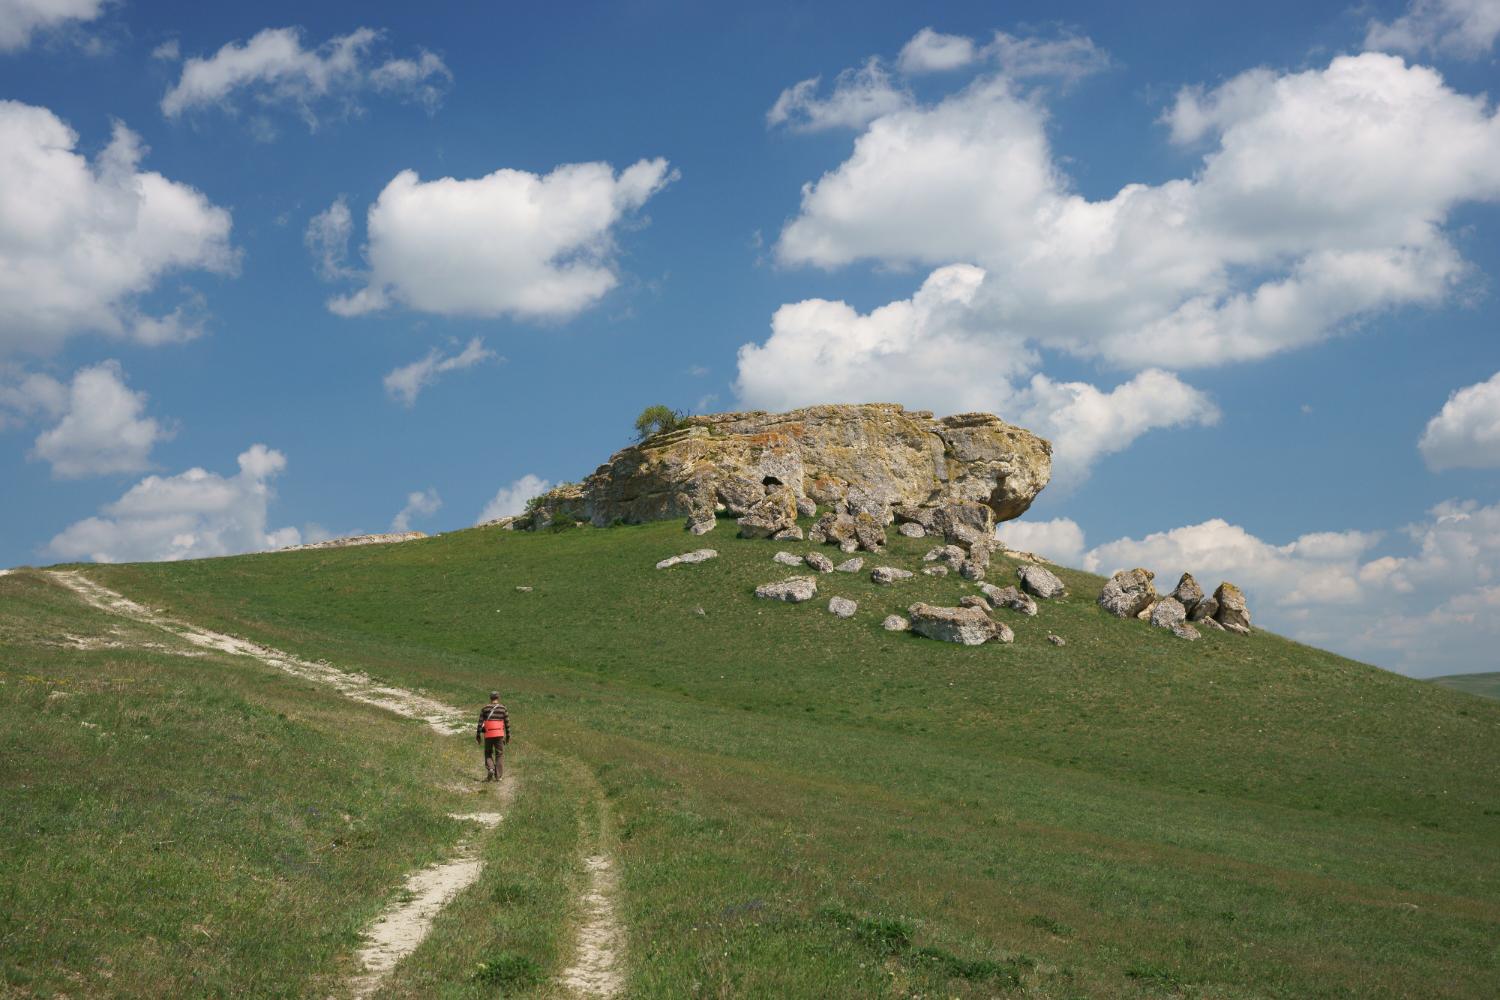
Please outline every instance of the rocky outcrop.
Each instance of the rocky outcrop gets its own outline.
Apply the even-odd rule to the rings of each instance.
[[[923,603],[915,603],[908,610],[912,631],[928,638],[967,645],[980,645],[997,637],[1000,627],[981,610],[976,608],[934,606]]]
[[[740,537],[748,538],[771,538],[786,530],[796,527],[797,513],[797,498],[790,488],[782,486],[767,492],[763,498],[752,506],[746,514],[737,519]]]
[[[995,521],[1015,518],[1026,510],[1051,477],[1051,444],[990,414],[971,413],[936,419],[929,411],[907,411],[895,404],[814,406],[786,413],[748,412],[691,416],[683,427],[621,450],[581,483],[558,487],[535,503],[531,526],[540,528],[564,519],[602,525],[682,518],[696,528],[711,524],[718,509],[738,518],[764,518],[757,510],[769,492],[786,487],[796,504],[805,499],[830,505],[843,502],[852,518],[864,510],[883,526],[892,520],[892,507],[937,510],[957,505],[958,512],[936,528],[945,535],[988,531]]]
[[[1204,598],[1204,592],[1191,573],[1184,572],[1181,576],[1176,587],[1170,596],[1181,604],[1187,614],[1191,616],[1196,607]]]
[[[756,588],[755,596],[759,598],[779,600],[794,603],[806,602],[816,596],[817,584],[813,577],[797,576],[781,581],[762,585]]]
[[[1154,575],[1151,571],[1140,568],[1117,571],[1106,584],[1098,599],[1098,603],[1106,612],[1121,618],[1135,617],[1152,605],[1157,598],[1153,583]]]

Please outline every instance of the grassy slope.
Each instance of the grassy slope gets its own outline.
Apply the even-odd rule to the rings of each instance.
[[[1451,689],[1485,697],[1500,699],[1500,672],[1442,676],[1430,678],[1431,682]]]
[[[487,801],[443,786],[481,786],[473,755],[461,742],[434,736],[425,725],[354,703],[238,657],[172,654],[185,646],[162,632],[96,613],[43,576],[23,573],[0,577],[0,812],[7,835],[0,839],[0,996],[328,996],[347,975],[361,928],[388,902],[409,871],[447,856],[472,827],[446,815],[485,807]],[[545,973],[557,968],[570,883],[564,872],[576,850],[577,828],[519,810],[486,849],[498,867],[551,866],[551,872],[530,875],[528,898],[509,907],[510,920],[527,919],[527,934],[500,941],[495,921],[448,934],[441,926],[413,959],[413,979],[425,964],[444,967],[445,996],[494,995],[471,981],[472,955],[521,954]],[[545,761],[528,774],[553,813],[576,809]],[[73,636],[103,648],[79,649],[63,637]],[[511,855],[524,843],[525,862]]]
[[[603,791],[621,863],[636,995],[988,995],[1012,989],[1038,996],[1492,996],[1500,986],[1499,705],[1393,675],[1263,633],[1186,643],[1139,623],[1113,621],[1092,605],[1099,579],[1064,571],[1074,597],[1046,604],[1035,621],[1000,612],[1018,633],[1015,645],[965,649],[881,631],[879,619],[918,598],[953,604],[971,585],[920,578],[889,589],[844,574],[822,578],[818,602],[797,607],[753,600],[752,586],[781,575],[769,556],[780,546],[710,535],[722,559],[658,573],[652,563],[694,544],[673,524],[534,535],[472,530],[414,544],[97,570],[107,583],[187,617],[465,702],[500,684],[517,719],[520,742],[581,763]],[[915,569],[927,543],[896,538],[886,561]],[[860,600],[859,616],[843,622],[822,609],[834,592]],[[1063,649],[1044,642],[1048,630],[1067,637]]]

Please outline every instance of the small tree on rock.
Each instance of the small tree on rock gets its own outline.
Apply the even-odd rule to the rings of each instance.
[[[645,408],[636,419],[634,424],[638,441],[644,441],[658,434],[669,432],[678,429],[682,424],[686,415],[661,404],[657,404]]]

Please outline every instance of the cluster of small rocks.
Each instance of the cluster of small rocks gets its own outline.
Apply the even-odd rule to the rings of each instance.
[[[1195,640],[1201,636],[1195,625],[1242,635],[1250,634],[1251,620],[1247,602],[1241,590],[1232,583],[1222,582],[1209,597],[1190,573],[1183,573],[1174,591],[1168,596],[1159,596],[1154,587],[1154,572],[1140,567],[1116,572],[1106,584],[1097,600],[1100,606],[1115,617],[1144,619],[1157,627],[1169,629],[1180,638]]]

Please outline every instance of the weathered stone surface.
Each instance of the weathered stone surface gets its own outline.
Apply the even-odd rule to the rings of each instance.
[[[910,571],[888,566],[881,566],[872,571],[871,578],[874,583],[888,585],[898,581],[911,578],[914,574]]]
[[[944,504],[936,510],[933,521],[933,532],[941,535],[950,543],[957,544],[967,548],[976,542],[988,542],[993,536],[995,521],[995,511],[987,505],[979,502],[959,500]]]
[[[1248,627],[1235,622],[1220,623],[1220,628],[1225,631],[1241,635],[1249,635],[1252,630]]]
[[[1197,625],[1207,628],[1210,630],[1225,631],[1225,627],[1212,617],[1205,617],[1196,621]]]
[[[1035,596],[1044,599],[1052,599],[1060,596],[1066,591],[1062,582],[1052,571],[1038,565],[1026,565],[1018,568],[1017,572],[1022,589]]]
[[[942,562],[950,568],[956,570],[968,557],[967,551],[960,546],[950,544],[931,549],[924,556],[924,561],[931,562],[935,561]]]
[[[986,571],[990,564],[991,558],[995,545],[992,540],[977,540],[968,547],[967,559]]]
[[[1158,602],[1153,600],[1138,612],[1136,616],[1137,620],[1144,621],[1149,621],[1152,614]]]
[[[816,580],[809,576],[795,576],[781,581],[760,585],[755,592],[755,596],[759,598],[779,600],[794,603],[806,602],[816,596],[817,586]]]
[[[985,567],[976,562],[971,560],[964,560],[959,567],[959,573],[964,579],[977,582],[983,580],[986,572]]]
[[[1015,636],[1013,631],[1007,624],[996,622],[995,627],[996,631],[995,636],[996,641],[1007,644],[1013,643]]]
[[[1052,644],[1060,647],[1066,645],[1066,640],[1061,636],[1054,634],[1048,634],[1047,641]]]
[[[926,529],[919,523],[907,521],[899,524],[897,530],[902,536],[910,538],[921,538],[926,536]]]
[[[934,577],[946,577],[950,571],[948,566],[944,564],[934,564],[923,567],[922,573]]]
[[[794,527],[796,523],[796,498],[789,488],[778,487],[768,491],[766,497],[754,506],[748,514],[738,519],[739,533],[744,538],[768,538],[787,528]]]
[[[815,515],[817,510],[817,504],[810,496],[803,496],[798,498],[797,503],[798,513],[800,517],[811,517]]]
[[[796,567],[804,565],[804,558],[785,551],[778,551],[773,557],[773,561],[779,564]]]
[[[856,542],[861,549],[870,552],[879,552],[887,542],[883,522],[865,510],[861,510],[853,515],[853,528]]]
[[[812,531],[828,543],[842,546],[845,542],[855,542],[854,519],[846,513],[830,511],[823,515],[814,526]]]
[[[804,539],[804,533],[801,527],[795,524],[776,532],[770,539],[777,541],[788,541],[793,540],[800,541]]]
[[[1033,598],[1020,592],[1014,585],[1001,588],[988,584],[981,584],[981,590],[996,608],[1004,607],[1032,618],[1038,613],[1038,606]]]
[[[864,490],[888,504],[936,506],[951,501],[970,501],[985,505],[1002,521],[1023,513],[1051,477],[1051,447],[1044,439],[987,414],[962,414],[935,420],[927,411],[907,411],[895,404],[816,406],[784,413],[749,412],[691,416],[684,427],[620,450],[582,483],[559,488],[544,496],[531,522],[538,528],[562,517],[605,526],[617,520],[633,523],[681,517],[748,499],[737,488],[721,488],[721,481],[731,477],[768,487],[785,486],[820,503],[835,503],[853,489]]]
[[[659,570],[682,564],[694,564],[718,557],[718,551],[711,549],[704,548],[666,558],[655,564],[655,568]]]
[[[750,514],[755,507],[765,499],[767,487],[758,479],[752,480],[740,475],[729,473],[720,477],[716,483],[716,494],[718,502],[730,515],[737,518]]]
[[[860,514],[868,514],[881,528],[895,519],[890,507],[895,500],[887,491],[869,486],[850,484],[843,501],[845,508],[849,514],[857,519]]]
[[[1153,626],[1164,628],[1170,628],[1186,622],[1186,610],[1176,598],[1167,597],[1157,602],[1152,610],[1149,620]]]
[[[1218,609],[1218,602],[1212,597],[1203,597],[1188,611],[1188,621],[1195,622],[1206,619],[1212,619]]]
[[[853,558],[839,563],[835,568],[838,572],[851,573],[857,573],[861,571],[864,564],[864,558]]]
[[[803,557],[806,564],[820,573],[830,573],[834,571],[834,566],[831,560],[826,556],[818,552],[812,552]]]
[[[932,530],[936,513],[936,509],[932,507],[925,507],[902,504],[897,504],[892,509],[892,514],[898,524],[915,524],[921,527],[927,532]]]
[[[1228,630],[1248,634],[1251,626],[1251,618],[1246,599],[1238,587],[1228,582],[1222,582],[1215,591],[1213,598],[1219,606],[1215,614],[1216,620]]]
[[[959,605],[963,607],[977,608],[988,613],[994,609],[985,598],[975,595],[967,595],[960,598]]]
[[[894,614],[886,617],[882,622],[882,627],[887,631],[908,631],[910,628],[910,622],[906,619]]]
[[[1171,626],[1172,633],[1179,638],[1185,639],[1190,641],[1200,639],[1200,634],[1197,629],[1191,625],[1184,622],[1178,622]]]
[[[974,608],[932,606],[924,603],[915,603],[908,608],[912,631],[929,638],[968,645],[979,645],[997,637],[999,626],[982,611]]]
[[[716,518],[712,518],[700,520],[694,520],[691,514],[685,525],[686,530],[697,537],[707,533],[715,528],[717,523]]]
[[[1181,576],[1171,596],[1181,604],[1190,617],[1199,602],[1203,601],[1204,593],[1201,587],[1190,573],[1185,572]]]
[[[838,617],[847,619],[853,616],[857,610],[857,602],[840,596],[836,596],[829,599],[828,610]]]
[[[1155,601],[1156,595],[1153,584],[1154,574],[1149,570],[1138,568],[1116,572],[1106,584],[1098,599],[1099,605],[1111,614],[1121,618],[1135,617]]]

